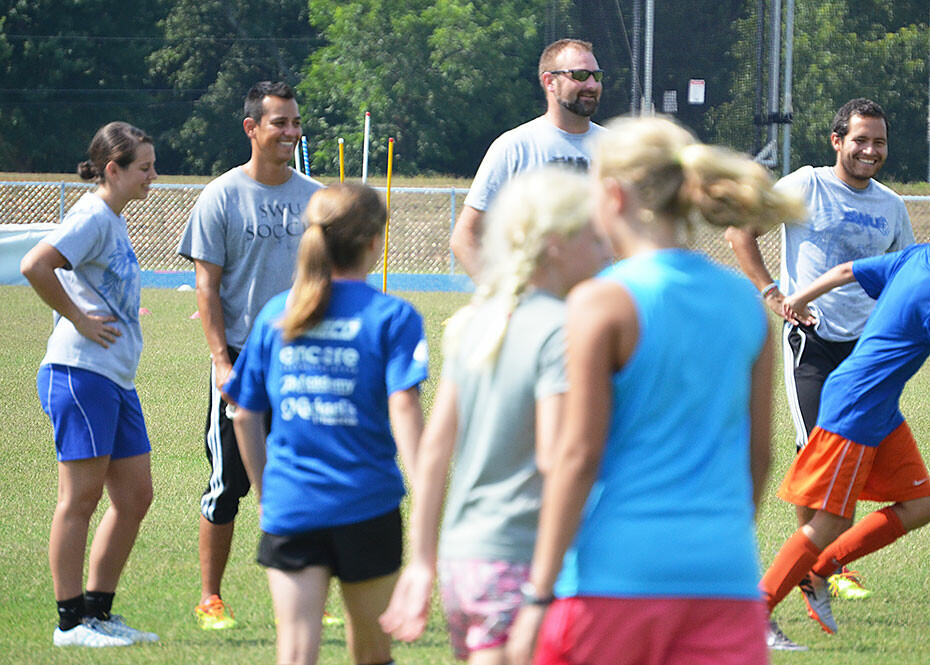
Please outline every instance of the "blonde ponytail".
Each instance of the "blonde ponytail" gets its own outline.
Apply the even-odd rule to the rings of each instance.
[[[364,258],[365,249],[373,238],[381,234],[386,220],[386,207],[376,191],[366,185],[354,183],[337,183],[317,192],[313,195],[304,213],[305,230],[299,246],[295,279],[284,314],[278,324],[286,341],[295,339],[323,320],[331,297],[333,268],[344,269],[357,267]]]
[[[598,179],[614,178],[633,187],[643,211],[642,220],[647,223],[658,218],[688,227],[702,222],[719,227],[735,226],[750,227],[762,232],[780,223],[805,216],[804,203],[798,195],[773,189],[774,180],[766,169],[745,155],[726,148],[702,144],[686,129],[672,120],[658,117],[645,118],[619,118],[607,124],[609,131],[602,134],[595,147],[595,174]]]
[[[298,337],[321,321],[330,298],[332,283],[332,266],[326,246],[323,224],[314,223],[308,225],[300,241],[295,279],[284,315],[279,323],[284,341],[290,341]]]

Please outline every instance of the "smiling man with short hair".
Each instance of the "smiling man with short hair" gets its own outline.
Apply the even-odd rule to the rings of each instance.
[[[873,101],[859,97],[844,104],[834,116],[829,140],[837,156],[833,166],[805,166],[782,178],[775,187],[799,189],[807,203],[809,218],[782,227],[781,270],[780,282],[774,281],[764,264],[755,235],[745,229],[728,228],[726,235],[742,269],[759,290],[766,305],[785,320],[783,331],[784,377],[789,406],[796,429],[796,450],[803,449],[817,421],[822,387],[828,375],[851,353],[875,304],[858,283],[849,284],[818,298],[812,305],[817,317],[816,325],[806,325],[784,311],[784,298],[799,291],[836,265],[903,249],[915,242],[906,206],[900,196],[874,179],[888,156],[888,122],[882,107]],[[838,594],[851,600],[871,594],[846,570],[832,578]],[[815,511],[798,505],[797,516],[799,526],[808,523]],[[787,640],[775,648],[792,648]],[[776,632],[769,641],[782,636]]]
[[[300,215],[313,194],[323,185],[288,166],[302,133],[300,112],[292,89],[284,83],[264,81],[253,86],[245,97],[243,129],[251,144],[251,159],[210,182],[199,196],[181,238],[177,253],[194,262],[198,311],[212,359],[209,406],[205,434],[206,453],[212,469],[209,483],[201,499],[199,550],[202,590],[196,613],[203,629],[218,630],[234,627],[235,621],[220,594],[220,586],[230,552],[234,523],[240,500],[251,487],[239,453],[230,415],[233,411],[219,393],[250,331],[254,319],[270,298],[291,287],[299,243],[305,227]]]

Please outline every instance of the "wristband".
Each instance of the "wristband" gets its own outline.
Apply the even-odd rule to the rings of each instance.
[[[779,287],[776,282],[772,282],[761,290],[761,296],[764,301],[768,296],[777,291],[778,291]]]
[[[554,595],[551,594],[544,597],[540,597],[535,587],[531,582],[527,581],[522,584],[520,588],[524,605],[547,606],[551,604],[555,599]]]

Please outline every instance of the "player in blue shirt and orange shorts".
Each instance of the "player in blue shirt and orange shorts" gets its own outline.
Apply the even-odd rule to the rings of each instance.
[[[853,353],[826,379],[818,421],[808,443],[792,464],[777,494],[788,502],[816,509],[815,516],[786,541],[760,583],[770,611],[799,583],[811,616],[829,633],[837,633],[826,579],[836,568],[885,547],[906,533],[930,522],[930,477],[898,404],[906,381],[920,369],[930,352],[930,245],[922,244],[897,252],[840,264],[821,276],[807,288],[785,299],[785,314],[806,325],[812,318],[806,304],[835,287],[855,281],[878,302]],[[843,519],[851,517],[859,499],[895,503],[870,514],[841,535]]]

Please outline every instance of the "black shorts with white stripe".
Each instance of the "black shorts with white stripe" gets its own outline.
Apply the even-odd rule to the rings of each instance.
[[[796,432],[796,448],[799,452],[806,444],[810,433],[816,424],[819,408],[821,391],[828,375],[850,354],[857,340],[836,342],[824,340],[814,330],[812,326],[798,326],[785,322],[783,333],[784,377],[788,402]]]

